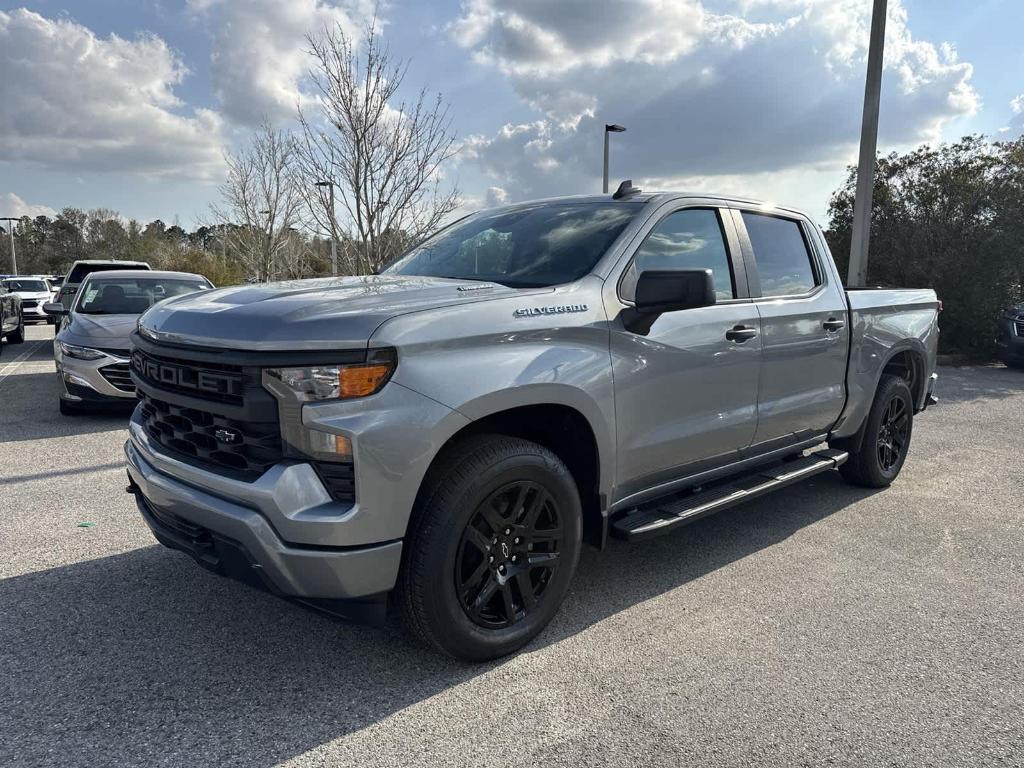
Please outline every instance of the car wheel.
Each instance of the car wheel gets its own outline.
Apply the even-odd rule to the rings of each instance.
[[[880,488],[889,486],[900,472],[907,456],[912,436],[913,418],[913,397],[906,381],[898,376],[883,375],[867,418],[863,440],[859,450],[850,452],[849,458],[840,468],[841,475],[852,483],[867,487]]]
[[[66,401],[63,399],[59,399],[59,410],[62,415],[68,416],[79,415],[81,411],[80,407],[73,403]]]
[[[580,497],[572,476],[562,461],[545,447],[519,438],[491,435],[472,437],[456,445],[431,472],[422,490],[405,543],[397,596],[408,628],[424,642],[463,660],[481,661],[506,655],[525,645],[547,625],[564,599],[579,559],[582,526]]]
[[[10,343],[17,344],[22,344],[25,340],[25,324],[23,315],[19,315],[19,323],[16,329],[8,335],[8,339]]]

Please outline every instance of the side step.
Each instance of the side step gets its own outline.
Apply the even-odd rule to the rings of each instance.
[[[641,540],[659,535],[721,510],[758,497],[812,476],[838,467],[847,460],[848,454],[842,450],[825,449],[795,460],[761,469],[705,490],[654,502],[632,510],[612,523],[611,532],[613,536],[631,541]]]

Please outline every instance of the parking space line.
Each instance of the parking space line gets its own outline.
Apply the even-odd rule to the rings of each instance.
[[[37,350],[41,346],[48,340],[44,339],[35,342],[27,349],[12,361],[2,368],[0,368],[0,384],[10,375]]]

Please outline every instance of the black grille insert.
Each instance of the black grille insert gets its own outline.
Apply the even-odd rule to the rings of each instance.
[[[283,458],[282,443],[277,422],[241,422],[202,410],[171,404],[140,391],[140,415],[143,427],[150,438],[172,454],[189,463],[223,473],[224,469],[240,479],[253,481]]]
[[[127,393],[131,393],[135,391],[135,386],[132,380],[128,363],[117,363],[100,368],[99,371],[104,378],[112,385],[116,388]]]
[[[161,358],[136,349],[131,356],[131,369],[142,381],[160,389],[178,394],[234,405],[242,405],[244,398],[244,379],[242,369],[237,366],[205,362],[196,364]]]
[[[339,463],[331,462],[315,462],[314,466],[323,484],[334,500],[341,502],[353,503],[355,499],[355,485],[354,466],[352,461]]]

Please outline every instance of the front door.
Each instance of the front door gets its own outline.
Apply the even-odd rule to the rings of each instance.
[[[756,307],[746,297],[746,281],[731,220],[714,207],[692,207],[671,211],[659,219],[640,243],[618,286],[618,297],[631,303],[638,274],[644,269],[709,268],[714,272],[717,305],[661,314],[646,333],[627,329],[628,311],[612,313],[611,351],[615,392],[618,457],[617,480],[619,498],[701,468],[702,464],[721,463],[751,443],[757,424],[757,388],[761,357],[760,322]]]

